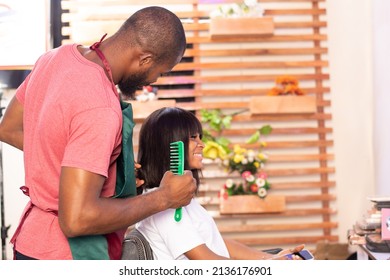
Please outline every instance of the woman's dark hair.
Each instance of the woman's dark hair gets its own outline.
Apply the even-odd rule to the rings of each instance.
[[[148,188],[158,187],[165,172],[170,169],[170,142],[181,141],[184,143],[185,157],[185,169],[189,170],[188,161],[188,149],[190,136],[197,134],[202,135],[202,125],[196,116],[192,113],[183,109],[175,107],[165,107],[155,111],[149,115],[142,125],[139,136],[139,140],[138,161],[141,165],[141,169],[138,175],[139,178],[145,180],[143,187]],[[199,186],[199,170],[191,170]]]

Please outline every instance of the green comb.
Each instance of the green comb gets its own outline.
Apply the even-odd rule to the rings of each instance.
[[[182,141],[176,141],[178,142],[174,142],[170,143],[170,169],[174,174],[179,175],[183,175],[184,173],[184,145]],[[182,207],[175,209],[175,213],[174,217],[175,221],[179,222],[181,220],[182,216]]]

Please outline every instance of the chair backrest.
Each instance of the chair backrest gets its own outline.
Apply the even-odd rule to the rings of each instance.
[[[132,229],[126,236],[123,242],[122,249],[122,253],[121,260],[153,260],[153,252],[148,242],[142,234],[136,229]]]

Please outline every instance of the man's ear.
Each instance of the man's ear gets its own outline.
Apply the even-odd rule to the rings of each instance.
[[[152,54],[148,53],[143,53],[145,54],[141,54],[140,57],[139,65],[142,66],[148,66],[146,65],[151,64],[153,59]]]

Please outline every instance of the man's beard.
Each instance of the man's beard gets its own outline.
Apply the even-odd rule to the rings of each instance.
[[[141,90],[143,85],[144,86],[149,84],[147,81],[148,72],[145,73],[132,75],[125,80],[121,80],[118,84],[118,87],[122,94],[127,98],[131,99],[135,99],[135,94],[137,90]]]

